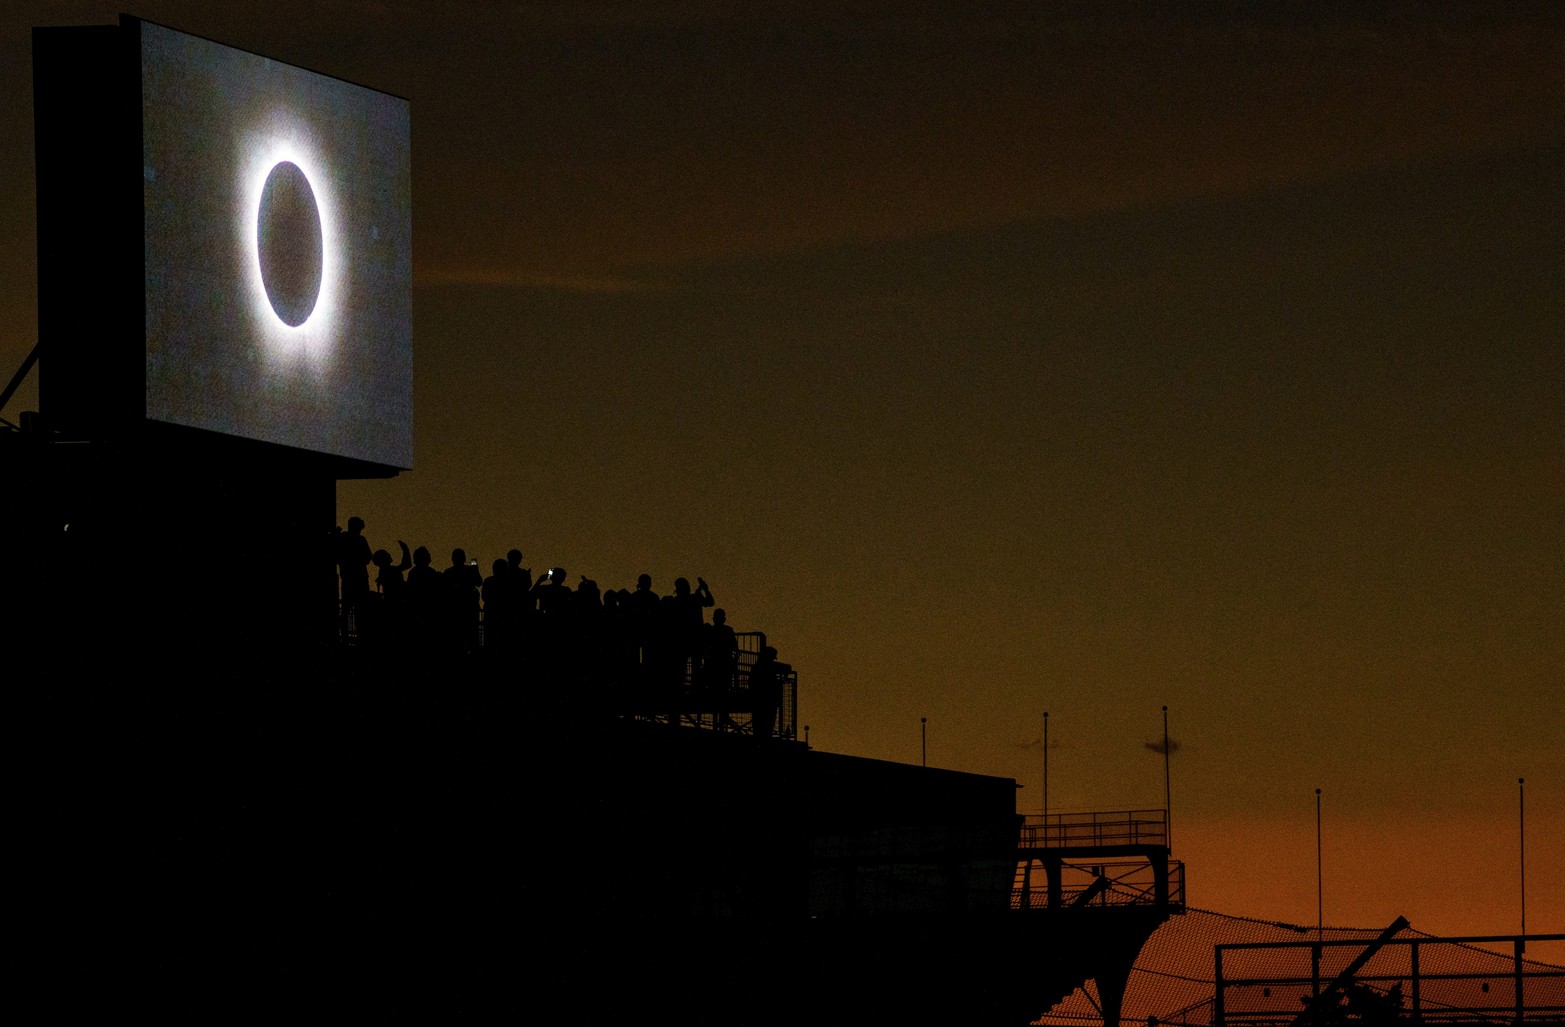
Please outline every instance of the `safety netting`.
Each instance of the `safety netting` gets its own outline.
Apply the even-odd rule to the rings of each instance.
[[[1387,927],[1320,929],[1190,909],[1170,918],[1149,937],[1131,970],[1121,1007],[1123,1025],[1210,1027],[1220,1019],[1225,1027],[1272,1027],[1291,1024],[1365,1024],[1418,1020],[1428,1023],[1515,1023],[1518,1010],[1526,1023],[1565,1022],[1565,968],[1520,956],[1513,942],[1462,942],[1426,934],[1405,926],[1391,933]],[[1103,1024],[1102,1005],[1095,981],[1087,981],[1036,1023],[1049,1027],[1080,1027]],[[1218,1012],[1216,947],[1222,946],[1222,1005]]]

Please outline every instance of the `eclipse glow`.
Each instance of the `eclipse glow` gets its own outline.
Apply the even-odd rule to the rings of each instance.
[[[243,142],[240,165],[242,177],[241,244],[245,250],[250,312],[275,358],[303,358],[312,364],[329,359],[340,321],[340,297],[347,264],[341,252],[342,236],[335,214],[338,207],[327,166],[319,156],[307,128],[285,112],[277,112]],[[285,164],[294,166],[308,186],[319,225],[319,285],[312,304],[300,315],[299,304],[276,304],[268,288],[270,264],[263,266],[263,244],[260,229],[268,183],[276,169]],[[272,278],[274,289],[282,282]]]

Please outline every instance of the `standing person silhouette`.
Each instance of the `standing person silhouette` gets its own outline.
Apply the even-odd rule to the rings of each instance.
[[[791,668],[776,661],[777,651],[773,646],[764,646],[756,662],[749,672],[748,681],[752,710],[752,732],[755,738],[770,737],[777,733],[777,721],[781,706],[783,677]]]
[[[658,626],[660,618],[660,599],[652,588],[652,580],[649,574],[643,573],[638,576],[635,592],[625,595],[624,604],[628,631],[636,648],[641,684],[647,688],[654,688],[655,669],[659,666],[661,653],[658,644]]]
[[[657,643],[663,664],[660,677],[671,703],[671,723],[677,723],[686,704],[684,693],[688,680],[686,676],[687,665],[693,660],[698,660],[704,608],[715,604],[704,579],[698,578],[698,589],[693,593],[686,578],[680,577],[674,582],[674,594],[663,598],[660,607],[661,622]]]
[[[450,565],[442,574],[444,613],[448,649],[457,652],[468,652],[476,645],[483,577],[475,561],[469,562],[463,549],[457,548],[452,551]]]
[[[721,607],[713,610],[712,623],[706,627],[702,657],[702,671],[711,689],[719,693],[725,693],[730,689],[737,658],[738,645],[736,631],[726,623],[726,613]]]
[[[721,730],[732,730],[734,726],[730,716],[731,695],[738,651],[737,634],[727,623],[725,610],[716,607],[713,612],[711,624],[703,626],[701,636],[699,682],[698,691],[703,692],[714,715],[714,721]]]
[[[704,579],[697,577],[698,587],[693,593],[687,579],[680,577],[675,582],[673,596],[667,597],[671,607],[670,627],[675,636],[673,642],[680,660],[698,655],[700,636],[704,620],[703,609],[715,605],[713,597]]]
[[[379,600],[371,604],[376,610],[371,622],[375,644],[383,645],[401,635],[405,625],[407,598],[407,585],[403,575],[412,567],[412,559],[407,542],[398,539],[402,559],[399,564],[393,564],[390,554],[384,549],[376,550],[371,561],[377,569],[376,582],[377,595],[369,598]]]
[[[352,516],[348,522],[348,530],[338,535],[336,541],[336,556],[341,584],[341,616],[344,634],[356,629],[358,613],[366,606],[369,593],[369,566],[372,556],[369,544],[363,535],[365,523],[359,516]]]
[[[427,547],[421,545],[413,551],[413,567],[408,571],[406,581],[407,609],[411,641],[419,655],[426,655],[435,650],[442,594],[442,574],[432,566],[432,556]]]
[[[371,560],[377,568],[376,585],[379,592],[389,599],[401,600],[406,587],[405,573],[412,567],[412,559],[408,544],[400,538],[397,542],[400,548],[401,556],[400,563],[393,565],[390,554],[384,549],[375,552]]]
[[[533,590],[534,582],[531,568],[522,566],[523,554],[519,549],[513,548],[507,552],[506,561],[508,579],[505,591],[509,613],[506,646],[520,652],[524,662],[530,657],[536,602]]]
[[[545,678],[557,678],[567,667],[566,660],[569,649],[569,641],[573,636],[573,591],[563,583],[568,575],[564,567],[554,567],[541,574],[533,588],[537,609],[535,617],[536,654]]]

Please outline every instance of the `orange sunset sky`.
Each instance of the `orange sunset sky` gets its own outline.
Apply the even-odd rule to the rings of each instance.
[[[463,546],[484,565],[516,545],[535,569],[558,564],[612,588],[703,575],[737,628],[762,629],[799,672],[801,716],[817,748],[915,763],[926,716],[931,764],[1017,778],[1023,809],[1041,806],[1042,712],[1049,711],[1051,810],[1162,806],[1161,706],[1171,707],[1175,854],[1186,862],[1190,904],[1247,916],[1315,922],[1315,788],[1323,789],[1326,920],[1380,927],[1400,913],[1431,933],[1511,933],[1520,922],[1517,777],[1527,778],[1527,924],[1532,931],[1565,931],[1565,4],[1551,3],[685,3],[279,0],[263,5],[147,0],[129,13],[411,98],[413,111],[416,452],[412,473],[339,487],[339,519],[363,515],[372,545]],[[0,9],[0,364],[9,377],[36,339],[30,26],[113,22],[122,3],[13,0]],[[37,405],[31,382],[2,415]]]

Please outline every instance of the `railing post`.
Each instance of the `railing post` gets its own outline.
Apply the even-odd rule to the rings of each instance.
[[[1321,1021],[1320,984],[1320,962],[1322,951],[1321,943],[1317,941],[1311,948],[1311,962],[1312,966],[1311,975],[1312,991],[1311,1014],[1312,1022],[1318,1027]]]
[[[1411,1012],[1411,1018],[1415,1024],[1422,1023],[1421,1006],[1421,987],[1420,964],[1419,960],[1420,946],[1418,940],[1413,940],[1410,944],[1412,1005]]]
[[[1524,937],[1518,936],[1514,941],[1514,987],[1515,1009],[1515,1022],[1518,1027],[1523,1023],[1524,1010],[1523,989],[1523,961]]]
[[[1224,985],[1222,963],[1223,948],[1219,945],[1214,947],[1214,1004],[1213,1027],[1225,1027]]]

